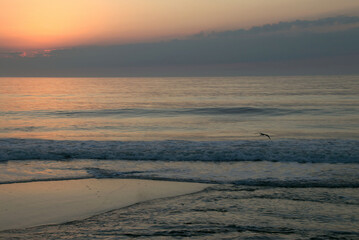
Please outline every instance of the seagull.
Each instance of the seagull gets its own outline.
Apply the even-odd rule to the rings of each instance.
[[[259,133],[261,137],[262,136],[265,136],[269,138],[270,141],[271,139],[271,137],[267,134],[263,133]]]

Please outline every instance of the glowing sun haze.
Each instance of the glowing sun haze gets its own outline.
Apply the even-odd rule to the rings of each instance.
[[[258,24],[272,23],[285,20],[309,18],[334,13],[340,14],[350,9],[359,9],[359,0],[351,0],[266,0],[0,0],[0,49],[22,50],[29,49],[40,49],[66,47],[84,45],[96,45],[117,44],[158,40],[184,36],[204,31],[237,29],[243,27],[249,27]]]

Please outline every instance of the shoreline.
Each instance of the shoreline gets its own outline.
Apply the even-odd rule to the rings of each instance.
[[[78,179],[72,180],[43,181],[20,183],[0,184],[0,231],[23,228],[33,227],[42,225],[57,224],[84,219],[98,214],[132,205],[141,202],[162,198],[173,197],[201,191],[211,185],[209,184],[166,181],[130,179]]]

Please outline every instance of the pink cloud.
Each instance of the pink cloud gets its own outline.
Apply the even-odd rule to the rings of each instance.
[[[52,52],[58,49],[46,49],[42,50],[29,50],[23,51],[5,52],[0,52],[0,58],[14,58],[18,57],[25,58],[44,57],[48,57],[52,56]]]

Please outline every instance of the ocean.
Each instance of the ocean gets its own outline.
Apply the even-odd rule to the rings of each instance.
[[[1,239],[178,239],[359,239],[359,76],[266,76],[262,77],[126,78],[0,78],[0,184],[55,180],[96,178],[143,179],[206,183],[214,184],[203,191],[182,196],[148,201],[94,216],[90,218],[62,224],[4,231],[0,232]],[[259,134],[268,134],[272,139]]]

